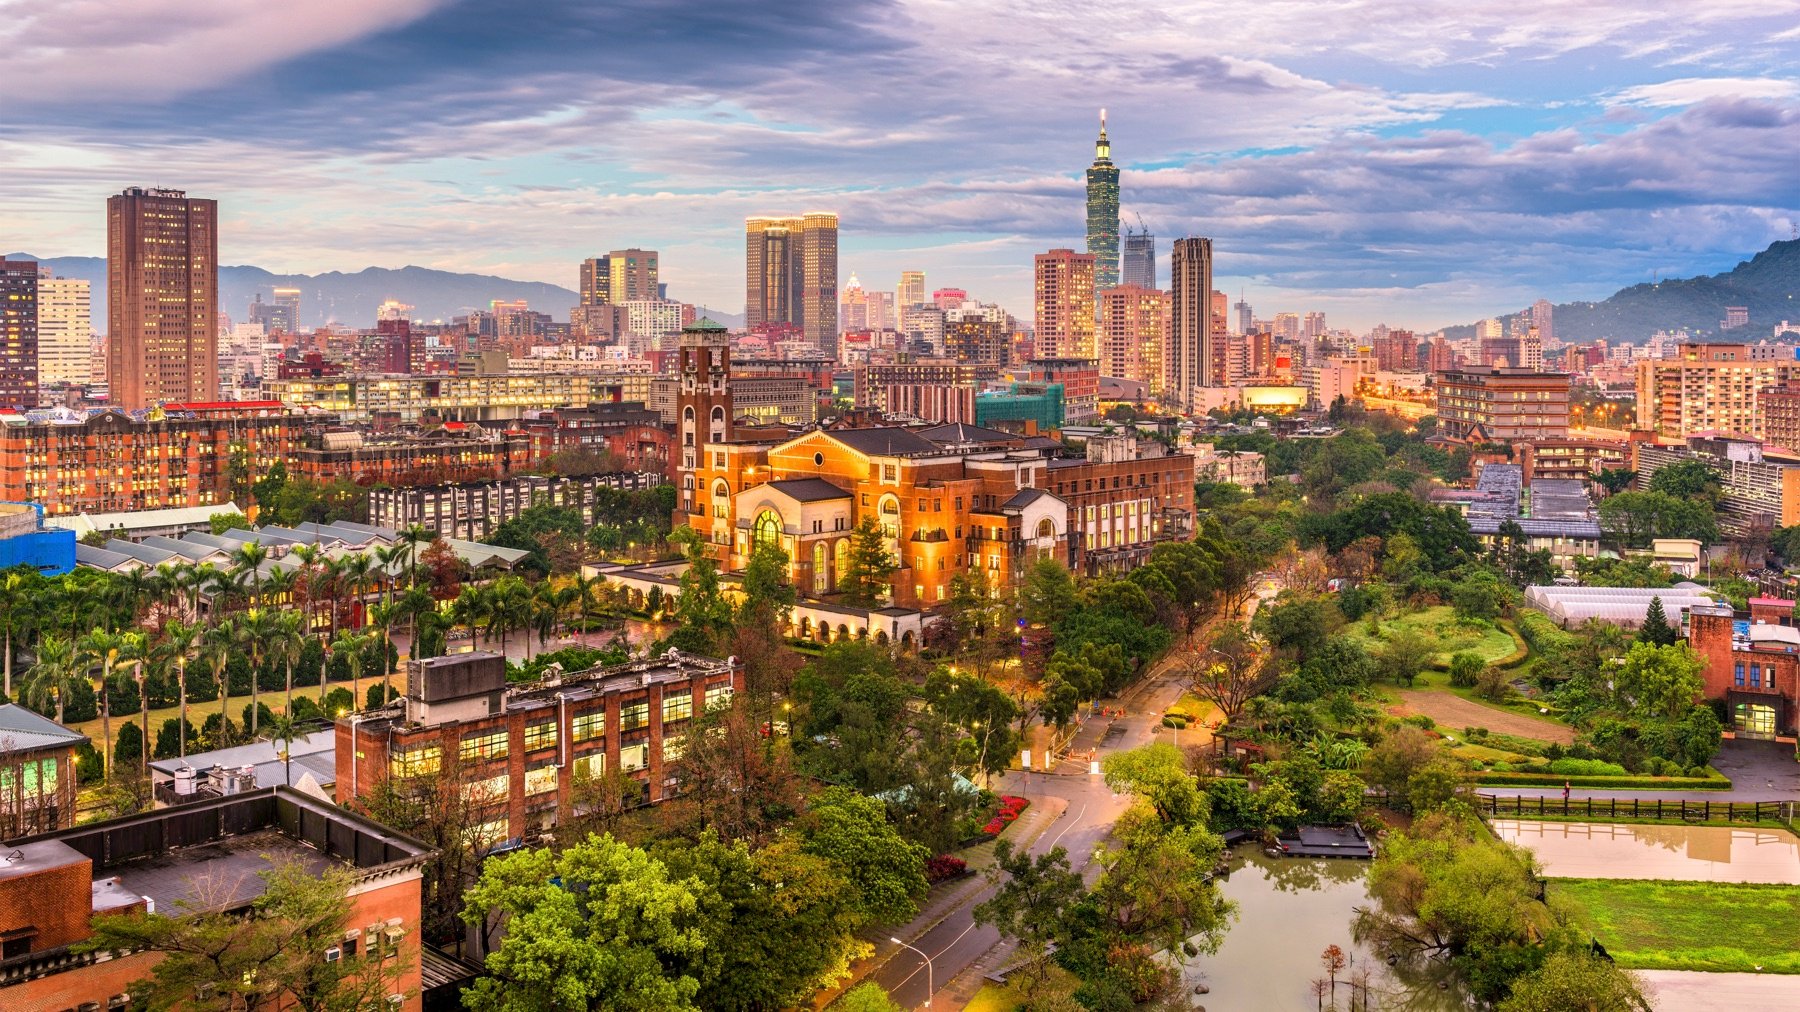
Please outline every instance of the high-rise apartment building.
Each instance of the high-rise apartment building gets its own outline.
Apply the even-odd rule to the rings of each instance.
[[[1653,430],[1666,437],[1680,438],[1713,429],[1725,434],[1761,439],[1769,437],[1762,398],[1771,390],[1800,382],[1800,363],[1793,360],[1761,360],[1753,358],[1749,347],[1739,344],[1683,344],[1678,345],[1671,357],[1637,361],[1637,428]]]
[[[926,292],[925,271],[902,271],[896,295],[897,308],[903,310],[913,306],[926,304]]]
[[[1509,442],[1525,439],[1560,439],[1568,437],[1571,377],[1565,373],[1543,373],[1517,368],[1471,367],[1450,370],[1436,375],[1439,430],[1448,438],[1473,442]]]
[[[1148,232],[1136,232],[1128,230],[1124,236],[1121,269],[1121,284],[1154,290],[1157,286],[1157,272],[1155,256],[1155,236]]]
[[[55,386],[84,385],[91,382],[91,345],[92,339],[90,282],[86,279],[58,278],[43,270],[38,281],[37,361],[39,390]]]
[[[23,410],[38,407],[39,301],[39,267],[36,261],[0,258],[0,408]]]
[[[607,258],[609,273],[609,301],[616,305],[634,301],[660,300],[658,273],[658,254],[654,251],[633,248],[612,251]]]
[[[1301,324],[1301,337],[1310,340],[1315,340],[1325,335],[1327,329],[1325,319],[1325,313],[1315,311],[1306,313]]]
[[[1272,326],[1272,332],[1278,340],[1293,341],[1299,340],[1301,336],[1301,319],[1299,315],[1294,313],[1278,313],[1274,318]]]
[[[1164,357],[1166,373],[1164,396],[1171,404],[1188,411],[1196,411],[1196,388],[1223,385],[1224,348],[1214,331],[1211,308],[1212,276],[1212,246],[1209,238],[1189,237],[1176,240],[1171,254],[1170,325],[1167,350]]]
[[[1541,341],[1548,347],[1555,347],[1553,324],[1553,306],[1547,299],[1538,299],[1533,304],[1530,311],[1531,326],[1535,328]]]
[[[1162,396],[1165,378],[1163,355],[1166,344],[1169,307],[1166,293],[1156,289],[1127,284],[1102,291],[1099,296],[1099,355],[1101,376],[1132,380],[1143,384],[1148,396],[1155,398]]]
[[[302,293],[301,289],[288,287],[275,287],[272,292],[272,301],[276,311],[274,330],[278,329],[286,333],[296,333],[301,327],[301,307]]]
[[[835,357],[838,347],[838,218],[834,213],[808,212],[796,218],[753,217],[746,220],[746,327],[769,323],[788,323],[800,328],[806,341]]]
[[[108,199],[108,342],[107,372],[111,403],[131,410],[166,401],[212,401],[218,398],[217,351],[218,286],[217,277],[217,201],[187,197],[184,191],[133,187]]]
[[[1035,356],[1039,358],[1093,358],[1095,351],[1095,285],[1096,259],[1092,253],[1077,253],[1070,249],[1055,249],[1035,256],[1034,304],[1035,308]]]
[[[1105,109],[1100,112],[1100,131],[1096,144],[1095,160],[1086,172],[1087,200],[1087,252],[1094,262],[1094,292],[1116,287],[1119,283],[1119,171],[1110,158],[1110,146],[1106,130]]]

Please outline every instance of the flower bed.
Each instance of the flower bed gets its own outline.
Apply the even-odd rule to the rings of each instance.
[[[999,835],[1007,825],[1016,820],[1025,808],[1029,806],[1029,800],[1016,796],[1004,795],[999,798],[998,808],[995,815],[982,827],[982,833],[990,838]]]
[[[934,857],[926,861],[925,874],[928,884],[934,884],[969,875],[966,860],[946,854]]]

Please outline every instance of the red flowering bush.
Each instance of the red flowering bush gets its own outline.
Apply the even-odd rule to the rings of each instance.
[[[925,867],[925,875],[929,883],[937,883],[963,874],[968,866],[963,859],[950,855],[940,855],[927,860]]]
[[[981,831],[986,835],[993,836],[997,835],[1001,832],[1005,825],[1000,818],[996,817],[988,822]]]

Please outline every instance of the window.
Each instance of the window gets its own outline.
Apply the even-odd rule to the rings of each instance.
[[[463,799],[479,804],[505,801],[509,791],[509,776],[503,773],[493,777],[463,784],[461,790]]]
[[[781,527],[781,520],[773,510],[765,509],[756,516],[753,527],[753,544],[755,548],[776,548],[780,547]]]
[[[625,747],[620,750],[620,764],[622,770],[629,772],[642,769],[647,765],[648,749],[648,743],[641,743]]]
[[[407,749],[394,751],[390,756],[390,775],[396,778],[407,778],[438,773],[441,768],[441,745],[431,744]]]
[[[1772,663],[1765,668],[1764,677],[1764,689],[1775,689],[1775,667]]]
[[[536,769],[528,770],[525,775],[525,793],[529,795],[545,793],[554,790],[557,785],[557,771],[554,765],[547,765]]]
[[[573,742],[583,742],[603,737],[604,732],[605,714],[602,709],[577,715],[572,719],[571,736]]]
[[[1745,665],[1741,662],[1737,662],[1734,667],[1734,683],[1737,687],[1741,687],[1745,686]]]
[[[625,731],[646,727],[649,719],[649,704],[647,699],[624,704],[620,711],[620,730]]]
[[[573,767],[575,775],[592,779],[603,775],[605,771],[605,753],[601,751],[577,757],[573,762]]]
[[[508,754],[508,734],[504,731],[487,733],[477,733],[465,736],[461,742],[459,756],[462,762],[471,762],[502,758]]]
[[[729,703],[733,695],[733,686],[729,683],[723,683],[718,685],[708,686],[705,691],[704,705],[707,710],[711,710],[721,705]]]
[[[666,737],[663,741],[662,753],[665,761],[680,760],[685,754],[685,735],[673,735]]]
[[[665,724],[676,721],[689,719],[692,715],[692,693],[665,696],[663,703],[663,714],[662,719]]]
[[[528,725],[525,729],[524,736],[524,747],[527,752],[541,749],[554,747],[557,743],[557,725],[553,719]]]
[[[898,479],[898,468],[897,464],[882,464],[882,477],[884,482],[890,484],[897,483]]]

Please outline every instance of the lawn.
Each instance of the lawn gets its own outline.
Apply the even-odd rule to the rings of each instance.
[[[1371,651],[1378,650],[1386,639],[1397,629],[1408,628],[1418,632],[1440,649],[1434,660],[1438,665],[1447,665],[1452,654],[1464,651],[1474,652],[1486,662],[1500,661],[1514,653],[1518,645],[1505,630],[1487,623],[1467,623],[1457,617],[1450,606],[1436,606],[1413,612],[1407,612],[1380,623],[1378,636],[1370,637],[1366,623],[1360,621],[1348,624],[1341,633]]]
[[[1587,926],[1621,966],[1636,969],[1800,973],[1800,890],[1792,886],[1699,882],[1576,879],[1552,879],[1550,891],[1569,899],[1583,914]]]
[[[1014,974],[1009,985],[998,985],[991,981],[985,982],[981,988],[964,1008],[964,1012],[1012,1012],[1025,1004],[1026,971],[1022,970]],[[1049,993],[1067,995],[1081,985],[1079,979],[1060,967],[1052,965],[1049,969],[1045,987]]]

